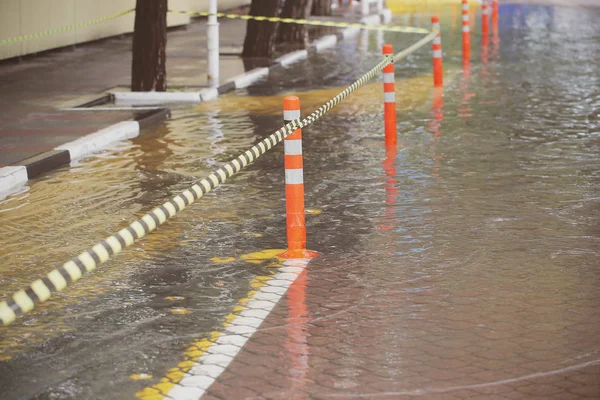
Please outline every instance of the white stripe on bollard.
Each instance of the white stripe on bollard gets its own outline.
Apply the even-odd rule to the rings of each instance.
[[[303,169],[285,169],[285,183],[288,184],[303,184]]]
[[[293,120],[300,118],[301,115],[300,110],[284,110],[284,121],[288,121],[286,123]]]
[[[394,73],[384,73],[383,76],[383,82],[386,83],[394,83],[395,81]]]
[[[384,102],[391,103],[395,103],[396,99],[395,98],[395,92],[385,92],[384,95]]]
[[[302,140],[297,139],[295,140],[285,140],[284,142],[285,154],[288,155],[301,155],[302,153]]]

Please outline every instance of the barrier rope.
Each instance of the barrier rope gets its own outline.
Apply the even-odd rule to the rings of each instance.
[[[58,33],[66,32],[96,24],[118,18],[125,15],[130,13],[135,12],[135,9],[130,9],[118,13],[113,15],[108,16],[85,22],[70,25],[60,28],[51,29],[44,31],[36,33],[24,35],[2,40],[0,40],[0,46],[26,41],[43,37]]]
[[[154,230],[160,225],[249,165],[296,130],[312,124],[349,95],[374,77],[386,66],[403,58],[412,53],[433,39],[438,31],[431,31],[431,33],[401,52],[393,56],[387,56],[368,72],[304,119],[299,118],[290,122],[239,156],[213,172],[207,177],[153,210],[123,229],[49,273],[44,277],[33,282],[28,288],[18,291],[5,301],[0,302],[0,319],[5,326],[11,324],[18,315],[27,313],[34,309],[36,303],[43,302],[50,298],[53,292],[60,291],[81,278],[83,274],[90,272],[113,256]]]
[[[350,27],[372,30],[377,30],[393,32],[429,34],[430,30],[423,28],[398,26],[380,25],[371,25],[360,23],[338,22],[332,21],[316,20],[298,19],[274,17],[258,16],[223,13],[212,14],[208,12],[199,12],[176,10],[168,10],[169,12],[182,14],[186,14],[192,16],[203,16],[201,17],[215,16],[221,18],[263,21],[272,22],[277,22],[294,24],[335,27],[345,28]]]

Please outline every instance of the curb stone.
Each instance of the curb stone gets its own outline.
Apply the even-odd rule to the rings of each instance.
[[[100,130],[10,166],[0,167],[0,199],[14,192],[26,184],[28,180],[74,161],[102,150],[116,142],[133,138],[138,136],[141,129],[170,117],[170,110],[166,108],[158,108],[149,111],[134,121],[124,121]],[[326,35],[314,41],[307,49],[291,52],[277,58],[269,67],[257,68],[236,76],[216,88],[206,88],[196,92],[117,92],[78,106],[82,108],[105,104],[111,97],[117,103],[137,104],[149,101],[162,102],[187,102],[196,103],[215,99],[219,95],[250,86],[254,82],[267,76],[275,69],[288,66],[312,55],[333,47],[339,42],[356,37],[361,29],[357,27],[350,27],[334,34]],[[359,22],[364,24],[373,25],[386,24],[391,20],[392,14],[390,9],[384,9],[382,13],[363,17]]]
[[[57,147],[9,166],[0,167],[0,200],[23,187],[31,179],[82,158],[98,152],[117,142],[137,137],[141,129],[170,117],[170,108],[158,108],[144,113],[132,121],[125,121],[117,123]]]
[[[335,46],[337,43],[357,36],[362,28],[348,27],[337,33],[324,36],[314,41],[307,49],[291,52],[277,58],[274,63],[267,67],[256,68],[231,78],[226,82],[214,88],[203,89],[198,92],[113,92],[112,94],[116,104],[132,104],[136,105],[157,103],[180,102],[196,103],[215,99],[219,95],[247,87],[253,83],[267,76],[275,69],[288,66],[298,61],[305,59],[310,55],[318,53]],[[381,14],[375,14],[363,17],[359,22],[368,25],[379,25],[389,23],[392,17],[392,10],[385,8]]]
[[[269,74],[272,70],[288,65],[306,58],[310,55],[322,52],[324,50],[334,47],[339,42],[356,36],[360,33],[360,28],[349,27],[344,29],[336,34],[332,34],[324,36],[316,40],[306,49],[288,53],[276,59],[274,63],[266,68],[256,68],[234,77],[224,84],[216,88],[218,93],[222,94],[249,86],[252,83]],[[385,9],[382,13],[364,17],[358,22],[369,25],[379,25],[388,23],[391,20],[392,14],[390,9]]]

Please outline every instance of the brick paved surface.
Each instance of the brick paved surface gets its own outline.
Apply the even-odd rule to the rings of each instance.
[[[459,276],[446,280],[442,274],[409,279],[410,272],[388,270],[389,276],[368,276],[368,264],[342,270],[331,270],[325,261],[315,260],[310,264],[307,276],[296,281],[287,294],[287,301],[282,300],[222,375],[209,389],[205,399],[275,398],[279,399],[370,398],[487,399],[591,399],[600,397],[599,339],[594,334],[600,325],[600,313],[595,303],[584,294],[593,288],[583,282],[579,300],[564,301],[560,293],[536,292],[519,293],[507,282],[496,284],[486,283],[485,271],[469,285],[454,285],[469,276],[465,272],[455,271]]]

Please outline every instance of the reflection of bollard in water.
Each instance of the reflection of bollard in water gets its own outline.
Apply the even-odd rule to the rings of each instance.
[[[499,43],[499,39],[498,18],[498,0],[492,0],[492,30],[493,36],[492,41],[495,45]]]
[[[462,0],[462,38],[463,60],[463,64],[468,64],[470,61],[470,35],[469,16],[468,12],[469,12],[468,0]]]
[[[442,50],[441,37],[439,17],[433,16],[431,19],[433,29],[437,29],[438,33],[434,39],[432,44],[433,58],[433,68],[434,86],[443,86],[443,73]]]
[[[488,53],[489,55],[489,50],[488,52],[489,46],[489,42],[486,36],[485,38],[482,38],[482,47],[481,58],[482,64],[488,64],[489,58]]]
[[[362,59],[362,55],[368,53],[369,45],[369,31],[365,29],[363,29],[362,31],[361,29],[359,40],[358,47],[361,54]]]
[[[382,47],[384,44],[384,31],[382,30],[377,30],[376,33],[376,38],[377,48],[382,48]]]
[[[455,7],[452,7],[452,22],[451,31],[452,39],[453,37],[452,43],[454,43],[455,33],[457,25],[456,20],[457,20],[456,15],[457,14],[456,9]]]
[[[498,22],[498,11],[499,13],[498,6],[498,0],[492,0],[492,20],[493,28],[494,26],[497,30]]]
[[[433,118],[430,123],[430,128],[432,132],[431,150],[433,154],[432,175],[437,183],[439,181],[439,174],[441,166],[442,155],[436,155],[436,149],[442,135],[441,128],[441,123],[444,119],[444,87],[435,87],[433,93],[432,110]]]
[[[444,91],[443,87],[436,87],[434,89],[432,106],[433,118],[430,124],[430,128],[433,132],[434,137],[441,136],[441,123],[444,119],[443,112],[444,100],[443,95]]]
[[[396,145],[397,141],[396,136],[396,112],[395,89],[395,83],[394,64],[392,62],[383,68],[384,104],[384,116],[385,138],[385,145],[388,146]],[[384,57],[393,57],[393,46],[389,44],[385,44],[382,49]]]
[[[288,250],[280,255],[280,257],[287,258],[310,258],[316,256],[316,252],[306,250],[306,235],[303,174],[302,143],[302,129],[296,129],[293,133],[284,139],[284,148],[285,154],[284,158],[285,168],[286,196],[286,219]],[[284,123],[287,124],[301,117],[299,98],[295,96],[288,96],[284,98]]]
[[[463,93],[463,97],[458,110],[458,116],[462,118],[467,118],[472,117],[472,109],[470,105],[470,99],[475,97],[475,93],[470,91],[469,83],[471,75],[471,68],[469,63],[463,64],[463,78],[461,84],[461,88]]]
[[[309,371],[309,358],[310,354],[308,340],[308,333],[309,311],[306,302],[307,274],[308,269],[304,268],[289,288],[287,292],[288,314],[288,319],[286,325],[287,337],[285,343],[287,354],[291,362],[291,367],[289,373],[291,378],[291,386],[292,392],[297,392],[302,391],[306,383],[306,377]]]
[[[394,146],[386,146],[385,153],[386,151],[386,157],[382,164],[385,172],[386,178],[385,188],[386,194],[386,198],[385,202],[387,206],[385,212],[385,218],[387,223],[380,225],[380,229],[384,231],[394,228],[393,220],[396,209],[395,205],[398,195],[398,189],[396,186],[396,170],[394,165],[397,154],[397,146],[393,145]]]

